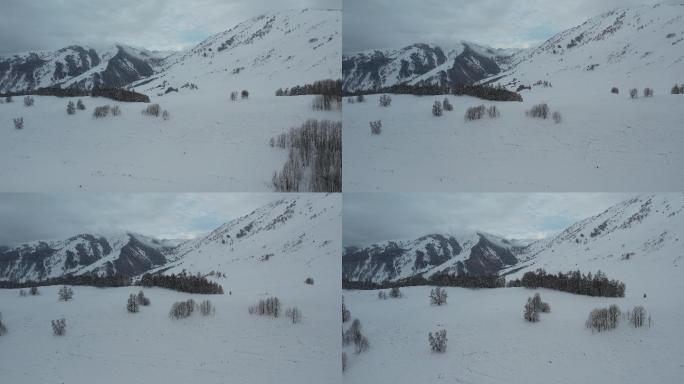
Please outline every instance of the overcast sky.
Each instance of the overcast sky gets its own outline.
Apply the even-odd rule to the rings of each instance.
[[[510,194],[504,193],[482,194],[427,194],[415,193],[409,194],[387,193],[344,193],[343,204],[343,242],[345,246],[355,245],[362,246],[385,240],[411,239],[432,233],[445,233],[455,235],[467,235],[479,230],[512,239],[538,239],[557,233],[578,221],[600,213],[613,205],[634,196],[625,194]]]
[[[311,8],[340,9],[342,0],[110,0],[0,0],[0,54],[4,54],[43,49],[56,49],[75,44],[89,45],[100,47],[116,42],[154,50],[179,49],[195,45],[213,34],[227,30],[241,22],[264,13],[281,10]]]
[[[77,234],[86,233],[94,233],[104,235],[117,234],[130,231],[162,239],[188,239],[206,233],[231,220],[249,213],[259,207],[282,198],[282,195],[263,193],[242,194],[238,193],[224,194],[97,194],[83,193],[81,194],[0,194],[0,245],[14,245],[35,240],[64,239]]]
[[[343,35],[343,52],[350,53],[377,48],[398,48],[417,43],[434,43],[447,46],[453,41],[464,40],[500,48],[524,48],[541,43],[557,33],[580,24],[592,17],[615,8],[667,1],[659,0],[477,0],[344,0]],[[682,0],[666,0],[678,3]]]

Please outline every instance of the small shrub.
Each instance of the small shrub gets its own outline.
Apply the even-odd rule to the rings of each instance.
[[[445,98],[442,102],[442,107],[444,111],[453,111],[453,106],[450,102],[448,98]]]
[[[439,101],[435,101],[432,108],[432,112],[433,116],[442,116],[442,105]]]
[[[635,88],[634,88],[630,90],[630,98],[635,99],[638,97],[638,90]]]
[[[169,317],[174,320],[185,318],[189,317],[193,312],[195,308],[195,303],[193,299],[188,300],[179,302],[176,302],[173,304],[169,313]]]
[[[294,324],[301,322],[302,316],[301,311],[296,307],[292,307],[294,308],[290,308],[286,309],[285,313],[285,317]]]
[[[552,115],[552,117],[555,123],[557,124],[561,123],[562,119],[560,112],[556,111],[554,111]]]
[[[211,302],[210,300],[203,300],[199,305],[199,309],[200,313],[204,316],[213,315],[215,314],[215,308]]]
[[[66,330],[66,322],[64,318],[60,318],[62,319],[52,320],[51,322],[54,336],[62,336],[65,334]]]
[[[484,104],[479,106],[473,107],[468,108],[465,115],[465,120],[468,121],[478,120],[482,118],[484,116],[485,112],[485,108]]]
[[[534,118],[538,118],[547,119],[548,117],[549,112],[549,108],[547,104],[543,103],[533,106],[532,109],[526,112],[527,116]]]
[[[242,90],[241,93],[241,98],[244,99],[248,99],[249,95],[249,92],[246,90]]]
[[[160,113],[161,113],[161,109],[159,104],[151,104],[144,110],[142,112],[143,115],[158,117],[159,117]]]
[[[431,331],[429,334],[429,339],[428,337],[429,342],[432,352],[441,353],[446,352],[447,344],[447,333],[445,329],[437,331],[433,334]]]
[[[146,306],[148,306],[151,304],[150,299],[144,296],[144,292],[142,290],[137,294],[136,301],[138,305]]]
[[[648,88],[644,88],[643,93],[644,97],[652,97],[653,95],[653,91],[652,89],[647,87]]]
[[[647,312],[643,306],[635,306],[630,315],[629,320],[631,325],[637,328],[642,327],[646,324],[647,316]]]
[[[550,306],[546,303],[542,301],[539,293],[535,293],[534,297],[532,299],[532,303],[536,312],[543,312],[545,313],[550,312]]]
[[[112,107],[111,112],[113,116],[119,116],[121,113],[121,111],[118,105],[114,105],[116,106]]]
[[[16,129],[20,130],[24,128],[24,121],[23,117],[18,117],[20,118],[14,118],[13,121],[15,129]]]
[[[314,285],[314,279],[310,277],[307,277],[305,280],[305,284],[310,285]]]
[[[137,297],[135,294],[130,294],[128,299],[127,302],[127,311],[131,313],[136,313],[139,311],[139,307]]]
[[[488,108],[487,109],[487,114],[489,118],[497,118],[501,115],[500,114],[496,106],[494,105],[493,105]]]
[[[392,298],[398,298],[402,297],[402,294],[399,288],[398,287],[394,287],[390,289],[390,294],[388,295]]]
[[[447,292],[443,289],[439,287],[435,287],[437,288],[432,289],[430,295],[430,300],[432,305],[436,305],[440,306],[446,304],[447,302]]]
[[[391,106],[391,104],[392,100],[390,96],[386,94],[384,94],[380,96],[379,101],[379,105],[382,107],[387,107]]]
[[[103,106],[99,106],[94,109],[93,116],[96,118],[102,118],[108,116],[109,113],[111,108],[108,104]]]
[[[76,107],[73,101],[69,101],[66,108],[67,114],[72,115],[74,115],[76,112]]]
[[[23,102],[25,107],[29,107],[33,106],[35,101],[33,97],[30,96],[26,96],[23,100]]]
[[[382,121],[380,120],[376,120],[378,121],[371,121],[370,124],[370,129],[372,134],[375,135],[380,135],[382,131]]]
[[[86,108],[84,104],[80,98],[77,102],[76,106],[78,110],[85,110]]]
[[[616,87],[612,87],[611,89],[611,93],[614,94],[619,94],[619,89]]]
[[[40,294],[39,290],[37,286],[32,286],[29,291],[30,295],[35,296]]]
[[[356,96],[356,101],[361,103],[366,101],[364,95],[361,94]]]
[[[162,114],[162,119],[166,121],[170,119],[170,115],[168,111],[166,110],[164,110]]]
[[[524,307],[524,313],[523,315],[524,319],[530,322],[535,322],[539,321],[539,316],[534,304],[532,300],[532,298],[528,298],[528,300]]]
[[[69,287],[65,285],[60,288],[58,292],[58,296],[60,301],[68,301],[72,299],[73,299],[73,290]]]
[[[272,297],[260,300],[257,304],[248,308],[249,313],[258,315],[263,316],[271,316],[276,318],[280,316],[281,311],[281,307],[280,300],[276,297]]]

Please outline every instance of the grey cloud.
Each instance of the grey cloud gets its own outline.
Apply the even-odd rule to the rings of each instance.
[[[345,246],[354,245],[366,245],[383,240],[412,238],[431,233],[447,233],[457,235],[470,234],[478,230],[492,233],[511,238],[540,238],[559,231],[577,221],[599,213],[615,203],[628,199],[632,195],[620,194],[514,194],[510,193],[476,194],[437,194],[363,193],[344,194],[343,214],[343,242]]]
[[[500,48],[525,47],[543,42],[554,34],[582,23],[586,20],[608,10],[658,2],[657,0],[560,0],[556,1],[540,0],[483,0],[479,1],[463,0],[344,0],[343,51],[349,53],[378,48],[397,48],[416,43],[437,43],[447,47],[455,41],[464,40]]]

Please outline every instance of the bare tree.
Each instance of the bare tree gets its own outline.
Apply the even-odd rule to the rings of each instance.
[[[24,128],[24,118],[22,117],[18,117],[20,118],[14,118],[13,121],[15,129],[16,129],[20,130]]]
[[[531,298],[528,298],[528,300],[524,307],[524,313],[523,315],[524,319],[530,322],[535,322],[539,321],[539,316],[534,304]]]
[[[8,331],[6,326],[5,326],[3,322],[2,313],[0,313],[0,336],[1,336],[5,335]]]
[[[466,121],[480,120],[483,116],[484,117],[486,109],[484,105],[479,105],[481,106],[471,107],[466,110],[465,117],[464,117]]]
[[[435,101],[432,108],[432,112],[433,116],[442,116],[442,105],[439,101]]]
[[[371,121],[370,124],[370,129],[372,134],[375,135],[380,135],[382,130],[382,121],[380,120],[376,120],[378,121]]]
[[[73,101],[69,101],[66,108],[67,114],[72,115],[74,115],[76,112],[76,107]]]
[[[648,88],[644,88],[643,93],[644,97],[652,97],[653,95],[653,91],[652,89],[647,87]]]
[[[128,312],[133,313],[137,313],[139,310],[138,302],[137,300],[137,296],[134,294],[130,294],[128,299],[127,302],[127,308]]]
[[[392,100],[390,96],[386,94],[384,94],[380,96],[379,101],[379,105],[382,107],[389,107],[391,104]]]
[[[27,96],[23,99],[24,105],[25,107],[29,107],[33,106],[35,101],[33,97],[29,96]]]
[[[53,334],[56,336],[62,336],[65,334],[66,330],[66,322],[64,318],[60,318],[62,319],[52,320],[51,325],[52,323]]]
[[[608,327],[612,328],[616,328],[619,322],[619,320],[621,316],[621,312],[619,306],[615,304],[609,306],[607,315]]]
[[[302,317],[301,310],[300,311],[297,307],[293,307],[291,308],[287,308],[285,312],[285,317],[289,320],[294,324],[301,322]]]
[[[635,99],[638,97],[638,90],[635,88],[634,88],[630,90],[630,98]]]
[[[487,114],[489,118],[498,118],[500,115],[499,111],[495,105],[491,105],[491,106],[487,108]]]
[[[189,300],[178,302],[176,302],[173,304],[169,313],[169,317],[174,320],[189,317],[193,312],[195,308],[195,304],[194,300],[190,299]]]
[[[390,290],[390,297],[394,298],[398,298],[402,297],[402,294],[399,288],[400,287],[392,287]]]
[[[68,301],[72,299],[73,297],[73,290],[69,287],[65,285],[60,288],[58,292],[58,296],[60,301]]]
[[[111,112],[113,116],[119,116],[121,113],[121,111],[118,105],[114,105],[116,106],[112,107]]]
[[[532,107],[532,109],[526,112],[527,116],[535,118],[547,119],[549,112],[549,108],[547,104],[546,103],[542,103]]]
[[[203,300],[199,305],[199,309],[200,313],[204,316],[213,315],[215,314],[215,308],[211,302],[210,300]]]
[[[150,116],[159,117],[160,113],[161,113],[161,109],[159,104],[152,104],[148,106],[147,107],[147,108],[142,111],[142,114],[145,115]]]
[[[552,115],[552,117],[555,123],[557,124],[561,123],[562,119],[560,112],[556,111],[554,111]]]
[[[430,295],[431,304],[440,306],[446,304],[447,302],[447,291],[439,287],[435,287],[437,288],[432,289]]]
[[[441,329],[443,330],[436,331],[433,336],[432,332],[429,333],[429,339],[428,337],[429,342],[432,352],[442,353],[446,352],[447,346],[447,333],[445,329]]]
[[[635,327],[643,327],[646,323],[648,317],[647,312],[643,306],[635,306],[631,313],[629,320],[631,324]]]

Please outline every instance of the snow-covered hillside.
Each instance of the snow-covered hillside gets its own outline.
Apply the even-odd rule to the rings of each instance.
[[[343,61],[344,90],[349,92],[374,90],[401,84],[419,85],[424,84],[437,84],[443,86],[461,84],[471,84],[499,73],[509,66],[510,57],[519,50],[495,49],[469,42],[461,41],[448,48],[433,44],[415,44],[399,49],[372,50],[344,56]]]
[[[561,87],[567,91],[582,93],[589,88],[610,89],[611,86],[662,89],[658,93],[667,93],[674,84],[681,82],[681,74],[684,69],[684,4],[658,4],[631,8],[617,9],[594,17],[578,26],[555,35],[537,48],[517,53],[512,59],[513,64],[510,70],[496,77],[496,83],[515,89],[519,85],[529,85],[540,80],[551,81],[554,87]]]
[[[130,85],[137,91],[147,94],[163,94],[170,88],[178,89],[181,93],[191,91],[182,87],[186,84],[196,84],[201,91],[219,94],[247,88],[254,95],[273,95],[276,89],[309,83],[319,80],[341,78],[341,12],[337,10],[314,10],[306,9],[267,14],[250,19],[226,31],[210,37],[190,50],[176,53],[168,58],[161,73]]]
[[[135,84],[135,90],[149,95],[152,103],[158,103],[170,116],[168,120],[141,115],[147,105],[139,103],[117,103],[108,99],[83,97],[87,109],[70,116],[66,111],[67,103],[78,99],[36,96],[33,107],[24,107],[19,96],[12,103],[0,103],[0,164],[0,191],[67,191],[84,190],[127,191],[239,191],[273,191],[272,177],[275,171],[281,171],[288,157],[288,151],[268,145],[271,138],[301,125],[309,119],[341,120],[341,111],[312,110],[312,96],[275,97],[275,90],[329,78],[340,79],[340,39],[341,11],[304,10],[265,15],[240,24],[229,31],[212,37],[189,51],[176,54],[165,60],[160,72]],[[93,119],[93,108],[106,104],[119,106],[122,115]],[[231,100],[231,93],[245,89],[250,93],[247,99]],[[24,118],[24,129],[14,129],[13,119]]]
[[[77,87],[83,89],[90,89],[95,86],[116,88],[124,86],[134,81],[151,76],[162,68],[165,57],[169,56],[169,52],[159,52],[136,48],[120,44],[101,49],[84,46],[71,46],[54,51],[24,52],[0,58],[0,93],[17,92],[47,87]]]
[[[249,214],[226,223],[209,234],[200,238],[180,243],[156,239],[138,234],[129,233],[110,237],[86,234],[78,235],[65,240],[39,241],[14,247],[0,247],[0,280],[39,280],[71,274],[95,273],[99,275],[109,275],[118,274],[135,277],[147,272],[176,273],[184,271],[194,274],[208,275],[212,272],[227,273],[230,277],[255,278],[265,270],[278,270],[293,262],[302,266],[297,274],[304,280],[307,273],[324,274],[323,268],[329,268],[328,258],[339,258],[341,247],[340,217],[341,200],[338,195],[293,195],[262,207]],[[233,277],[234,270],[240,272]],[[335,284],[340,282],[336,277]]]
[[[652,280],[642,278],[649,275],[653,280],[662,275],[678,281],[680,265],[684,256],[684,194],[657,194],[639,196],[618,204],[597,215],[574,224],[561,233],[550,238],[530,242],[504,239],[493,235],[480,232],[468,238],[461,239],[448,235],[430,235],[407,241],[390,241],[361,248],[348,248],[343,258],[343,278],[352,281],[384,282],[414,276],[429,277],[436,273],[481,275],[486,274],[504,275],[509,279],[520,278],[525,272],[543,268],[549,273],[566,272],[579,269],[584,272],[602,270],[614,278],[627,281],[629,286],[641,291]]]

